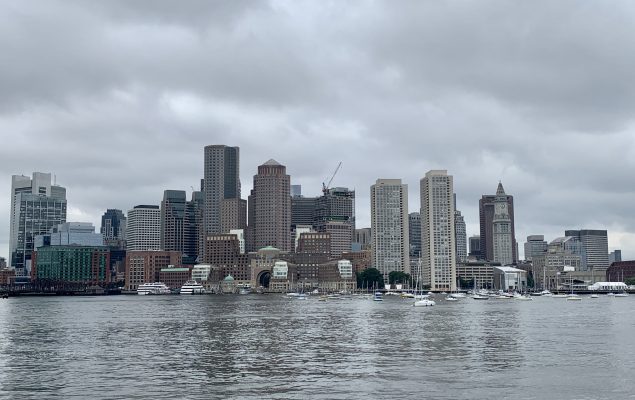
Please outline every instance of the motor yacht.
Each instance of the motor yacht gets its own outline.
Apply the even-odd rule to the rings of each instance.
[[[138,286],[137,293],[139,295],[160,295],[171,294],[171,290],[168,286],[161,282],[156,282],[152,283],[145,283]]]
[[[194,280],[189,280],[181,287],[180,294],[187,295],[200,294],[204,294],[205,292],[203,286],[196,281]]]

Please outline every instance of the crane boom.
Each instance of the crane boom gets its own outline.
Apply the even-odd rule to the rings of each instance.
[[[323,192],[326,194],[335,176],[339,170],[342,164],[342,162],[340,161],[337,166],[327,184],[325,185],[323,182]]]

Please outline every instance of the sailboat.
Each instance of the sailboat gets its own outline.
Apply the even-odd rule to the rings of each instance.
[[[570,285],[571,291],[569,295],[565,298],[569,301],[569,300],[576,301],[582,300],[583,299],[579,296],[573,293],[573,276],[571,276],[570,281]]]
[[[419,275],[415,289],[415,301],[413,304],[414,307],[423,307],[432,306],[436,305],[436,302],[427,298],[422,298],[419,300],[417,300],[417,296],[416,294],[418,290],[420,282],[422,281],[422,277],[421,264],[419,260]],[[427,297],[429,295],[422,295],[420,296],[425,296]]]

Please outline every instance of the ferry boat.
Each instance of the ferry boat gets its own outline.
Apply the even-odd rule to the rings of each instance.
[[[205,292],[203,286],[196,281],[194,280],[188,280],[181,288],[180,290],[180,294],[190,295],[195,294],[204,294]]]
[[[172,294],[168,286],[161,282],[155,282],[153,283],[145,283],[138,286],[137,293],[139,295],[157,295]]]

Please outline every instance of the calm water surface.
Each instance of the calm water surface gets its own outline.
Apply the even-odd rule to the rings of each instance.
[[[531,302],[492,299],[482,302],[466,299],[452,303],[439,300],[435,308],[413,308],[412,301],[388,297],[383,303],[357,299],[321,302],[316,299],[294,300],[278,295],[252,295],[244,296],[137,296],[14,298],[0,301],[0,398],[15,399],[65,398],[118,399],[172,398],[197,399],[222,398],[314,398],[329,399],[372,398],[465,399],[635,399],[635,297],[586,299],[580,302],[538,297]]]

